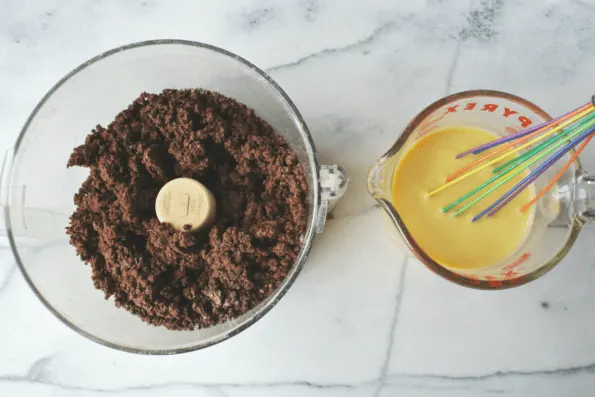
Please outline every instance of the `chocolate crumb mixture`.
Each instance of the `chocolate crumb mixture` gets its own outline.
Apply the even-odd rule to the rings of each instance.
[[[307,181],[296,154],[274,130],[248,107],[222,95],[202,90],[165,90],[160,95],[143,93],[106,128],[98,125],[86,139],[85,143],[73,150],[67,166],[89,167],[91,173],[73,199],[78,209],[72,214],[67,230],[72,244],[83,261],[91,265],[94,285],[105,293],[106,299],[113,296],[118,307],[123,307],[149,323],[175,330],[187,330],[211,326],[240,316],[270,295],[285,278],[300,252],[308,218]],[[192,178],[204,184],[215,196],[218,214],[213,224],[195,233],[176,231],[169,225],[159,223],[155,213],[155,200],[161,186],[178,177]]]

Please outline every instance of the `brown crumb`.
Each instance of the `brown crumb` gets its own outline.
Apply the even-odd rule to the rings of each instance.
[[[107,127],[97,126],[82,145],[74,149],[67,166],[89,167],[91,173],[73,199],[78,209],[72,214],[67,232],[80,258],[91,266],[94,285],[105,293],[106,299],[113,296],[116,304],[139,316],[146,322],[176,330],[185,330],[211,326],[238,317],[270,295],[284,279],[297,258],[302,246],[300,238],[305,232],[308,218],[307,181],[295,153],[279,135],[250,108],[220,94],[201,90],[166,90],[160,94],[142,94]],[[157,220],[154,208],[156,195],[164,184],[178,177],[192,178],[204,184],[214,194],[217,204],[217,218],[210,227],[195,233],[179,232]]]

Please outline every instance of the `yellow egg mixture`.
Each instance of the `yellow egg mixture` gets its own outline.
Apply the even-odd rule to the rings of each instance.
[[[414,239],[429,256],[443,266],[455,269],[476,269],[495,264],[514,252],[524,241],[532,223],[533,211],[520,212],[519,207],[533,198],[534,191],[532,186],[526,189],[492,217],[485,216],[472,224],[471,219],[499,198],[528,174],[524,172],[516,176],[457,217],[451,215],[460,205],[446,213],[442,213],[441,209],[472,190],[493,176],[495,165],[488,167],[442,191],[431,197],[426,197],[427,193],[444,184],[446,178],[454,172],[477,159],[477,156],[471,155],[456,160],[456,155],[469,149],[496,139],[497,137],[482,130],[468,127],[458,127],[439,130],[420,139],[402,158],[395,171],[393,182],[393,197],[396,208]]]

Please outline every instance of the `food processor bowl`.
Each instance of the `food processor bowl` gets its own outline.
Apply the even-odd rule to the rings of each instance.
[[[2,202],[8,240],[19,267],[34,292],[53,313],[66,324],[92,340],[117,349],[144,354],[172,354],[195,350],[221,342],[242,331],[266,314],[282,297],[294,281],[305,262],[317,231],[321,233],[327,213],[347,187],[347,176],[340,166],[319,166],[313,142],[303,119],[290,99],[267,74],[242,58],[226,51],[206,44],[176,40],[157,40],[128,45],[106,52],[81,65],[57,83],[39,103],[27,121],[14,147],[5,157],[0,188],[4,192]],[[88,169],[78,168],[67,169],[66,164],[72,149],[83,143],[86,137],[97,124],[106,125],[143,92],[158,93],[165,89],[181,89],[200,88],[219,92],[251,107],[281,135],[296,152],[305,172],[309,187],[308,227],[303,237],[303,248],[286,278],[272,295],[244,315],[216,326],[190,331],[173,331],[147,324],[125,310],[116,308],[112,299],[106,301],[102,292],[94,288],[91,278],[91,267],[83,264],[70,243],[65,231],[74,208],[73,197],[89,173]]]

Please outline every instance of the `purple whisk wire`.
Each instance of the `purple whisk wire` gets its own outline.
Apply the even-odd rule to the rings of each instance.
[[[532,133],[539,129],[558,122],[562,119],[568,116],[573,113],[575,113],[580,109],[586,107],[584,105],[563,115],[535,126],[529,128],[510,135],[506,137],[500,138],[482,145],[473,148],[461,153],[456,156],[457,159],[461,158],[469,154],[478,154],[493,147],[498,146],[502,144],[510,141],[515,140]],[[595,107],[595,94],[593,100],[593,104]]]
[[[575,146],[589,136],[595,133],[595,127],[592,127],[572,140],[566,145],[533,171],[533,172],[516,185],[495,202],[472,219],[473,223],[485,215],[492,216],[507,204],[532,183],[555,162],[558,160]]]

